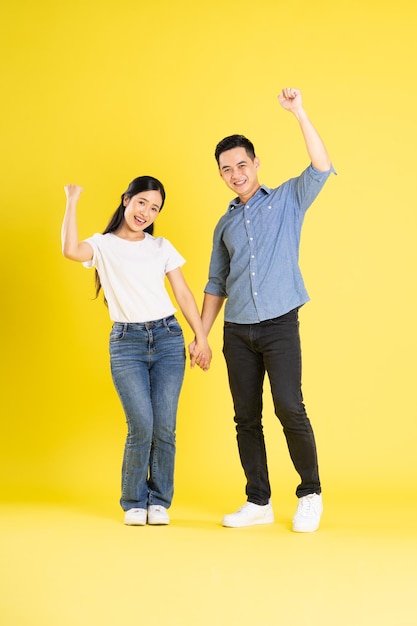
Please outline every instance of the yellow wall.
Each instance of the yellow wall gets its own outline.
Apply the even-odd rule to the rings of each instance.
[[[409,1],[294,3],[260,0],[256,3],[214,0],[202,5],[191,1],[77,0],[66,3],[25,1],[3,7],[1,46],[3,68],[1,196],[2,425],[0,466],[2,496],[19,499],[46,498],[117,502],[125,423],[108,371],[107,338],[110,325],[104,305],[93,300],[93,274],[60,256],[60,228],[65,202],[63,184],[74,181],[85,186],[79,210],[80,235],[87,236],[104,227],[127,183],[137,175],[152,174],[162,179],[167,189],[167,204],[157,223],[158,233],[168,237],[188,260],[184,273],[201,304],[214,226],[231,196],[217,175],[213,154],[215,143],[225,135],[240,132],[252,138],[261,159],[261,180],[272,187],[302,170],[308,161],[295,119],[280,108],[275,97],[284,85],[302,88],[306,107],[329,148],[339,177],[332,177],[308,215],[303,234],[301,264],[312,301],[301,313],[304,366],[304,396],[318,439],[322,480],[327,491],[411,491],[417,479],[415,448],[417,432],[415,389],[416,250],[415,111],[417,107],[415,29],[417,8]],[[235,444],[232,408],[221,350],[221,324],[219,320],[210,340],[215,353],[211,372],[187,371],[178,419],[177,498],[205,503],[214,497],[237,502],[243,495],[243,481]],[[294,492],[297,481],[268,398],[265,404],[265,424],[274,492]]]

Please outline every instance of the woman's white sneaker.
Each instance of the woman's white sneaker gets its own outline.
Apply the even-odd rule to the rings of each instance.
[[[167,509],[161,505],[150,505],[148,508],[148,525],[169,525],[170,521]]]
[[[146,524],[147,518],[147,510],[142,508],[132,508],[125,512],[124,520],[124,524],[127,525],[142,526]]]
[[[300,498],[298,504],[297,510],[293,520],[293,532],[315,532],[319,527],[320,521],[323,510],[322,498],[321,494],[314,493]]]
[[[259,505],[249,502],[248,502],[234,513],[225,515],[222,524],[226,527],[241,527],[253,525],[274,523],[274,516],[272,506],[270,502],[266,505]]]

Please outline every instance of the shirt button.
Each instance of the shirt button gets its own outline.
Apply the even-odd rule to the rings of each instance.
[[[250,237],[250,241],[253,241],[253,237]]]
[[[254,295],[256,296],[259,294],[256,292],[254,292]]]
[[[272,206],[268,206],[268,209],[272,209]]]
[[[252,275],[255,276],[255,272],[252,272]]]
[[[247,220],[248,225],[250,222],[250,220]]]
[[[251,258],[253,259],[256,257],[253,255],[251,255]]]

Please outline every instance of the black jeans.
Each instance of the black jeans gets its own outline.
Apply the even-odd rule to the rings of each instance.
[[[316,446],[313,431],[304,406],[301,388],[301,352],[299,332],[298,308],[282,316],[256,324],[238,324],[225,322],[223,350],[227,365],[230,387],[234,403],[238,447],[241,461],[247,481],[246,492],[248,501],[265,506],[271,495],[262,422],[262,407],[263,383],[266,371],[269,378],[274,403],[275,413],[281,422],[293,464],[301,479],[296,491],[298,497],[321,492],[318,468]]]

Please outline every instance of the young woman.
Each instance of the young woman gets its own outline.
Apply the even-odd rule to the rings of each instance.
[[[185,369],[185,348],[182,330],[174,315],[175,309],[165,288],[164,279],[168,278],[178,305],[196,336],[196,345],[191,356],[191,368],[197,363],[204,371],[210,367],[211,353],[195,301],[180,269],[185,261],[169,241],[161,237],[153,237],[153,224],[164,204],[165,192],[162,183],[153,177],[141,176],[131,182],[118,207],[103,234],[96,234],[81,242],[78,236],[76,208],[83,187],[71,184],[65,186],[67,201],[62,230],[62,249],[65,257],[96,269],[96,285],[97,295],[102,287],[113,325],[110,334],[110,362],[113,381],[125,412],[128,430],[123,459],[121,505],[125,513],[124,521],[126,525],[169,524],[168,510],[172,502],[175,449],[175,436],[177,405]]]

